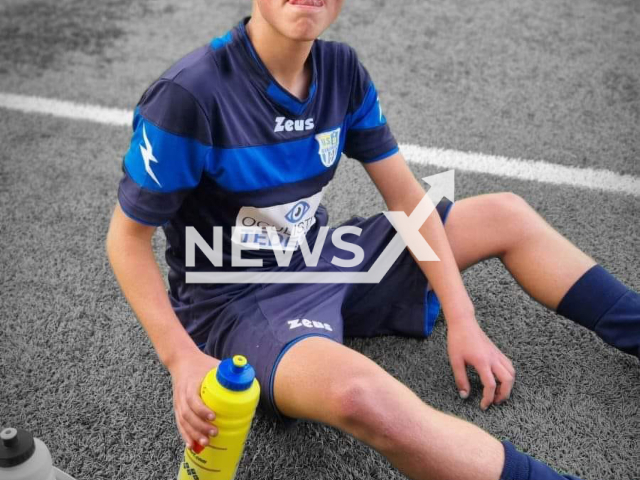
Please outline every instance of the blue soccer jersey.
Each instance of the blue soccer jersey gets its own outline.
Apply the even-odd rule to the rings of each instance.
[[[223,269],[231,269],[232,242],[250,249],[241,256],[262,258],[264,266],[275,265],[272,241],[265,227],[274,227],[281,247],[296,249],[301,235],[311,244],[319,228],[327,224],[327,215],[320,202],[325,188],[333,177],[342,153],[363,162],[372,162],[392,155],[399,149],[380,108],[377,93],[370,77],[350,47],[340,43],[315,40],[311,53],[312,79],[307,99],[299,100],[279,85],[258,57],[245,30],[246,19],[228,33],[182,58],[147,89],[135,110],[132,142],[123,162],[124,173],[118,192],[120,206],[129,217],[144,224],[163,227],[168,241],[166,259],[172,271],[171,280],[180,282],[186,271],[213,270],[212,262],[197,248],[194,265],[187,268],[185,260],[185,232],[191,226],[211,245],[213,241],[212,227],[222,227]]]

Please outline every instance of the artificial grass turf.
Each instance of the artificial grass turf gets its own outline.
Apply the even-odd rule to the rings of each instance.
[[[123,299],[108,266],[103,244],[119,178],[118,147],[129,138],[127,130],[10,112],[0,119],[2,143],[0,236],[2,326],[0,365],[0,416],[3,426],[27,427],[50,446],[56,465],[79,479],[144,478],[174,478],[184,448],[173,420],[170,378],[158,360],[146,336]],[[519,376],[511,399],[506,405],[481,412],[478,405],[482,389],[474,376],[473,393],[468,401],[459,400],[446,357],[446,331],[441,320],[429,340],[390,337],[347,340],[346,344],[370,357],[433,406],[473,422],[499,438],[507,438],[527,452],[556,467],[588,479],[638,478],[640,369],[637,361],[602,344],[595,336],[533,303],[513,282],[497,260],[468,270],[465,279],[484,330],[515,363]],[[640,281],[635,265],[638,237],[634,219],[638,210],[638,198],[526,183],[482,175],[458,174],[457,193],[463,197],[487,191],[514,190],[530,201],[551,223],[636,289]],[[256,479],[287,478],[338,479],[403,478],[381,455],[334,429],[305,421],[289,432],[259,415],[252,429],[238,477]],[[345,160],[327,194],[327,204],[335,224],[354,212],[368,216],[383,207],[358,164]],[[161,259],[163,240],[155,236],[156,252]],[[433,171],[418,167],[415,175],[424,176]]]

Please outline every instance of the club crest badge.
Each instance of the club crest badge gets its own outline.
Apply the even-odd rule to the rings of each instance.
[[[315,138],[319,145],[319,155],[322,162],[325,167],[329,167],[333,165],[337,159],[338,155],[341,128],[339,127],[331,131],[325,132],[315,135]]]

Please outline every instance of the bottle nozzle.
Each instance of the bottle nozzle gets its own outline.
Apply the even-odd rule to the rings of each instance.
[[[236,373],[241,373],[244,369],[245,365],[247,365],[247,358],[241,355],[235,355],[233,358],[233,371]]]
[[[224,359],[217,368],[216,377],[217,381],[224,387],[233,391],[243,391],[250,388],[255,378],[255,372],[253,368],[248,362],[246,357],[242,355],[234,355],[233,357]]]
[[[15,428],[6,428],[0,432],[0,438],[2,442],[5,447],[10,448],[17,444],[18,440],[17,436],[18,432]]]
[[[25,430],[14,428],[3,428],[0,432],[0,470],[22,464],[31,458],[35,451],[35,442],[32,434]],[[0,473],[0,477],[4,477]]]

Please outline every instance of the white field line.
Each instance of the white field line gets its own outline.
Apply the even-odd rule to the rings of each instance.
[[[623,175],[604,169],[580,168],[560,165],[546,162],[511,158],[459,151],[425,147],[409,144],[402,144],[401,149],[408,161],[415,164],[435,166],[443,168],[482,173],[522,180],[540,182],[627,194],[640,198],[640,178],[630,175]],[[132,118],[131,111],[70,102],[39,97],[0,93],[0,108],[15,110],[30,113],[48,114],[58,117],[82,120],[117,126],[131,126]]]
[[[0,93],[0,107],[30,113],[48,114],[58,117],[81,120],[87,120],[93,122],[119,126],[131,126],[132,120],[132,112],[127,110],[108,108],[97,106],[32,96],[28,96]]]
[[[540,161],[528,160],[434,148],[427,148],[416,145],[404,144],[400,146],[404,155],[411,163],[435,166],[462,171],[469,171],[507,177],[521,180],[534,181],[562,185],[567,185],[590,189],[624,193],[640,197],[640,178],[630,175],[622,175],[605,169],[581,168],[561,165]]]

